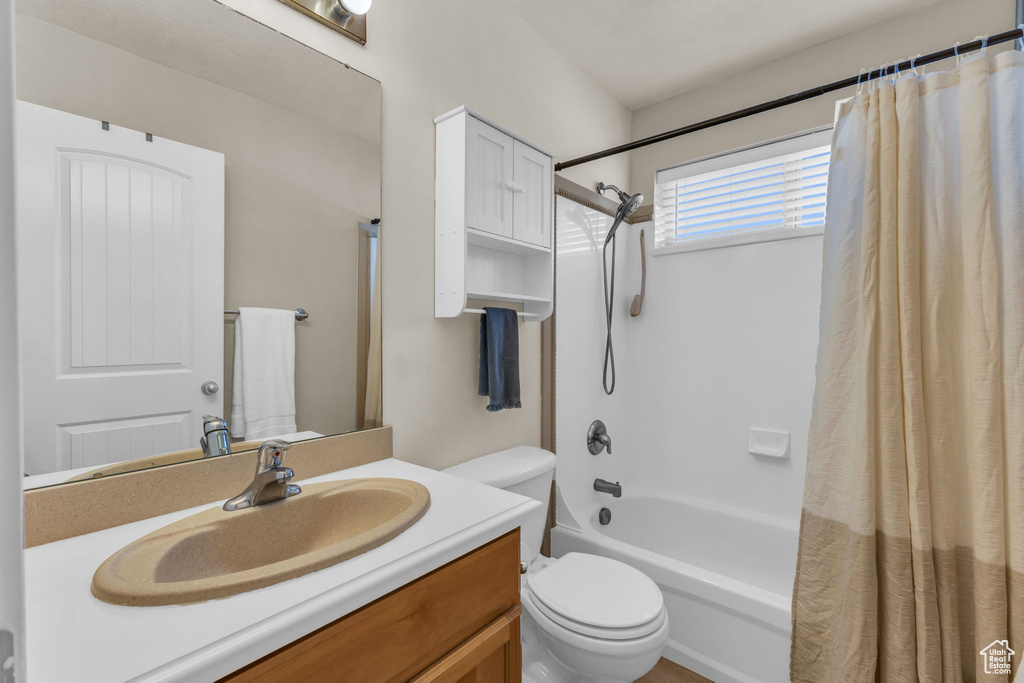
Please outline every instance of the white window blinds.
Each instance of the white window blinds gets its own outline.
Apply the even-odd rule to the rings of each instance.
[[[830,154],[831,128],[761,145],[658,171],[656,178],[655,224],[655,249],[679,250],[684,247],[699,248],[784,238],[820,232],[825,222],[825,203]]]

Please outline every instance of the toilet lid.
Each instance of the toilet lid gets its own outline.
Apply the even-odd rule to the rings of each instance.
[[[542,629],[548,631],[544,617],[553,624],[577,634],[610,641],[636,639],[645,637],[661,629],[667,623],[667,612],[664,606],[656,619],[643,625],[629,628],[603,628],[584,624],[561,615],[553,611],[538,599],[534,597],[528,588],[522,592],[522,603],[525,610],[532,615]]]
[[[657,585],[643,573],[621,562],[600,556],[578,553],[570,553],[528,578],[528,585],[532,595],[548,609],[575,622],[604,629],[627,629],[648,624],[661,615],[663,607],[663,597]]]

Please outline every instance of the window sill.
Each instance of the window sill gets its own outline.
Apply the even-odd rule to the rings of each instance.
[[[816,226],[807,228],[797,228],[760,232],[690,241],[653,249],[653,256],[659,256],[708,250],[759,243],[822,235],[826,226]]]

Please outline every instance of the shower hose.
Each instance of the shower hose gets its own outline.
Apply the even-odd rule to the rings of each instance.
[[[612,302],[614,298],[615,271],[616,238],[614,234],[610,241],[612,245],[612,263],[610,280],[608,273],[608,264],[606,255],[609,239],[604,242],[602,252],[605,310],[606,318],[606,339],[602,380],[605,393],[610,396],[614,391],[616,380],[614,353],[612,334]]]

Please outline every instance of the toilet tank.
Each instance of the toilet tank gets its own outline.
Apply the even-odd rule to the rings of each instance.
[[[522,525],[522,540],[528,548],[532,557],[539,556],[556,462],[555,454],[540,448],[522,446],[482,456],[446,469],[446,473],[472,480],[532,498],[542,503],[543,507],[535,519],[531,519]]]

